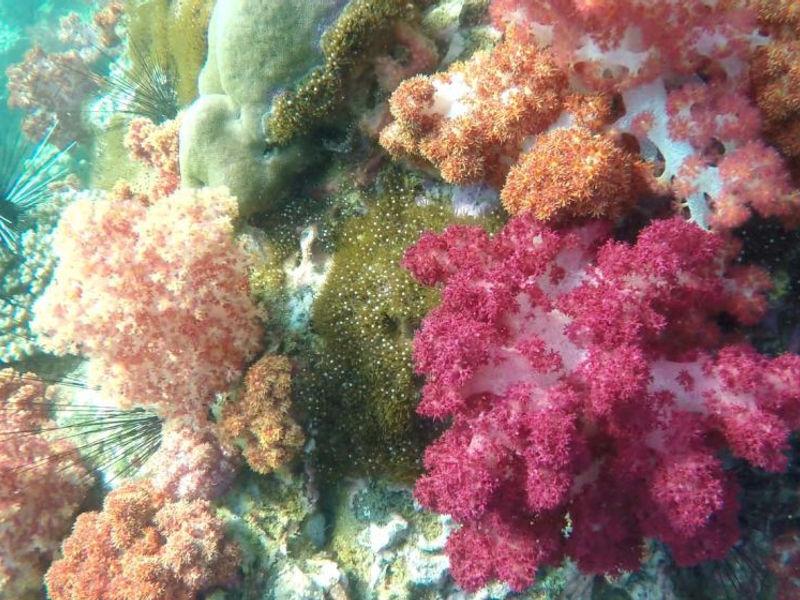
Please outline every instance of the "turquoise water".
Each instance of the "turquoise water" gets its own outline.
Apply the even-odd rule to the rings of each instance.
[[[800,156],[797,145],[799,19],[788,2],[674,3],[665,1],[401,0],[0,0],[0,600],[211,600],[790,599],[800,597],[798,510],[800,401]]]

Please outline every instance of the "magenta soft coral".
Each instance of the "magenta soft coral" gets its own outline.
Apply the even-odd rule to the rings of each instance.
[[[669,545],[678,564],[686,565],[723,556],[738,538],[736,483],[719,461],[725,451],[766,470],[779,471],[786,468],[788,435],[800,425],[800,356],[765,357],[720,330],[716,319],[723,311],[742,323],[754,323],[765,310],[763,294],[771,284],[764,273],[754,268],[730,266],[737,249],[729,241],[678,218],[653,222],[632,245],[611,240],[603,223],[572,230],[553,231],[522,215],[514,218],[492,239],[480,228],[453,226],[438,235],[429,232],[405,254],[404,265],[425,285],[443,284],[442,304],[427,316],[414,342],[416,369],[427,378],[418,412],[426,416],[451,420],[451,426],[425,453],[426,474],[417,482],[416,496],[425,507],[451,515],[464,526],[450,538],[448,549],[457,581],[470,590],[498,577],[520,590],[532,581],[537,566],[558,563],[566,554],[588,572],[615,572],[638,567],[643,537],[658,538]]]

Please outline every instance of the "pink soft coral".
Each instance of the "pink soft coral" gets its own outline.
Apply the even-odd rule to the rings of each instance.
[[[54,248],[60,260],[52,282],[35,307],[35,327],[46,347],[53,352],[82,354],[90,358],[90,380],[123,407],[150,406],[163,416],[185,413],[204,414],[215,393],[224,389],[240,374],[247,359],[258,349],[261,331],[255,307],[248,294],[248,257],[232,236],[237,201],[221,189],[185,189],[148,206],[136,199],[77,201],[66,209],[55,235]]]
[[[137,117],[131,120],[124,143],[132,159],[142,164],[147,169],[133,184],[123,183],[118,185],[130,187],[130,192],[117,188],[118,196],[140,194],[143,201],[153,202],[174,193],[180,184],[180,172],[178,163],[180,117],[158,124],[145,117]]]
[[[55,426],[45,413],[50,397],[44,383],[31,374],[20,375],[9,368],[0,371],[0,407],[3,417],[3,434],[0,438],[0,570],[0,597],[19,600],[39,598],[44,572],[62,540],[69,532],[72,521],[92,483],[91,477],[79,462],[75,445],[69,439],[48,439],[46,431]]]
[[[164,424],[160,447],[144,467],[144,471],[152,476],[153,487],[173,499],[186,500],[214,500],[226,491],[236,475],[238,463],[238,452],[222,446],[216,425],[205,421],[200,417],[194,416],[190,419],[171,419]]]
[[[711,62],[718,63],[737,57],[748,51],[753,43],[753,35],[758,28],[756,13],[739,0],[712,3],[698,0],[492,0],[490,11],[494,24],[504,30],[509,24],[530,26],[540,44],[551,47],[557,61],[584,85],[599,89],[624,89],[650,81],[665,73],[688,75]]]
[[[724,311],[742,323],[753,324],[765,310],[763,293],[770,285],[765,273],[753,268],[728,266],[737,250],[730,243],[678,218],[654,222],[641,233],[635,246],[608,240],[608,229],[601,223],[575,230],[553,231],[525,216],[513,218],[493,239],[480,229],[454,225],[439,235],[428,233],[406,253],[404,264],[424,285],[443,284],[442,303],[424,321],[413,346],[417,371],[427,378],[418,412],[453,423],[425,453],[426,473],[416,485],[416,496],[425,507],[451,515],[463,525],[447,545],[456,578],[471,590],[498,576],[519,590],[531,582],[537,565],[556,564],[567,554],[589,573],[637,569],[643,537],[656,537],[668,544],[680,565],[723,556],[738,538],[736,484],[719,461],[723,450],[766,470],[779,471],[787,466],[788,435],[800,425],[800,356],[763,357],[745,343],[726,340],[715,319]],[[571,530],[563,536],[568,514]]]

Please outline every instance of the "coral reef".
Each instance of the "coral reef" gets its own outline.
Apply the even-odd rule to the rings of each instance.
[[[285,356],[266,355],[249,368],[244,379],[244,388],[237,398],[227,400],[223,405],[219,419],[222,438],[229,443],[234,442],[243,448],[243,455],[250,467],[258,473],[267,474],[287,464],[302,447],[305,439],[302,431],[290,414],[291,398],[291,363]]]
[[[240,557],[239,548],[226,538],[222,521],[215,516],[207,501],[171,500],[167,495],[157,492],[145,481],[131,482],[107,495],[102,512],[87,512],[78,517],[73,532],[63,545],[63,556],[52,564],[46,578],[48,592],[53,600],[129,600],[133,598],[149,598],[153,600],[194,600],[202,590],[234,584]]]
[[[537,566],[558,563],[564,555],[574,558],[583,572],[615,573],[638,568],[642,537],[665,541],[679,566],[722,557],[739,538],[737,484],[717,455],[723,449],[755,466],[773,472],[786,469],[789,433],[800,425],[800,357],[788,354],[768,359],[741,340],[726,339],[715,318],[723,313],[743,324],[754,324],[765,311],[766,273],[752,267],[728,266],[737,249],[724,239],[677,218],[653,222],[641,232],[635,244],[610,241],[602,223],[558,232],[539,225],[529,216],[514,217],[493,240],[480,228],[450,227],[442,235],[426,234],[405,255],[404,264],[424,285],[444,284],[442,304],[427,316],[414,342],[415,368],[427,378],[418,412],[429,417],[453,420],[447,432],[425,451],[426,474],[417,483],[415,494],[423,505],[452,516],[464,526],[449,539],[447,549],[456,581],[472,590],[497,577],[519,590],[531,583]]]
[[[100,386],[106,396],[122,407],[149,406],[164,416],[185,413],[203,415],[215,393],[224,390],[238,375],[259,346],[261,332],[255,308],[248,295],[248,258],[233,238],[232,220],[236,214],[236,202],[221,189],[184,190],[148,206],[136,199],[79,199],[65,211],[55,233],[54,248],[60,259],[52,282],[35,306],[34,330],[38,333],[44,347],[59,354],[80,353],[90,358],[89,382]]]
[[[538,144],[553,142],[553,136],[537,136],[545,131],[577,124],[588,126],[595,133],[626,134],[657,177],[658,194],[668,190],[700,226],[723,230],[742,226],[753,214],[780,219],[786,227],[795,227],[800,214],[800,195],[791,185],[784,160],[761,139],[761,122],[757,108],[747,95],[749,83],[747,65],[755,48],[763,43],[757,33],[756,13],[741,3],[722,3],[711,8],[700,2],[682,3],[596,2],[586,5],[569,1],[543,4],[529,0],[495,0],[490,7],[494,23],[506,33],[503,41],[490,52],[478,52],[465,62],[453,64],[447,72],[406,80],[391,97],[393,122],[381,132],[381,142],[394,158],[423,159],[437,168],[444,180],[461,183],[484,181],[502,189],[509,170],[524,149],[534,154],[519,162],[508,198],[519,191],[519,180],[540,176],[536,155],[549,152]],[[584,208],[575,214],[616,217],[633,204],[630,199],[620,205],[597,199],[594,213]],[[583,113],[605,105],[616,93],[622,114],[600,113],[589,117]],[[765,68],[762,97],[769,93],[774,77],[780,77],[781,67]],[[744,176],[744,164],[760,173],[757,179]],[[572,174],[565,164],[564,185]],[[554,214],[546,209],[539,216],[544,219]],[[605,181],[614,174],[597,174]],[[563,176],[553,164],[554,177]]]
[[[55,425],[46,414],[46,399],[50,396],[44,383],[32,374],[21,375],[10,369],[3,369],[0,373],[0,409],[3,417],[2,432],[0,439],[0,521],[3,525],[0,535],[0,597],[18,600],[35,600],[41,597],[42,576],[64,537],[69,533],[72,519],[84,500],[92,481],[77,457],[76,447],[70,440],[49,440],[46,431]],[[61,456],[58,461],[48,460],[49,456]]]

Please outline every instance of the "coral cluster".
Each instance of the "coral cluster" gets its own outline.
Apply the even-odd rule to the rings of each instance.
[[[252,469],[260,474],[267,474],[287,464],[302,446],[305,440],[302,430],[293,419],[289,411],[291,404],[291,364],[285,356],[266,355],[248,369],[244,381],[244,388],[237,398],[228,400],[223,406],[219,420],[222,439],[243,446],[243,455]]]
[[[0,413],[3,417],[0,441],[0,549],[0,597],[18,600],[40,599],[42,577],[61,541],[69,532],[73,517],[80,507],[93,481],[79,461],[75,446],[70,440],[51,440],[46,432],[55,425],[46,413],[49,394],[44,383],[32,374],[21,375],[10,369],[0,370]],[[52,460],[53,455],[61,457],[58,461]]]
[[[26,113],[23,125],[23,130],[30,140],[40,140],[52,126],[57,125],[51,141],[62,148],[75,141],[86,141],[89,132],[83,118],[83,104],[91,93],[97,89],[97,83],[91,73],[93,65],[112,47],[120,41],[114,32],[122,11],[118,2],[112,2],[96,14],[91,24],[84,21],[74,12],[61,19],[58,35],[59,40],[66,50],[49,52],[37,44],[27,52],[22,62],[7,69],[9,98],[8,107],[23,109]]]
[[[123,407],[150,406],[163,416],[184,413],[203,414],[216,392],[224,390],[242,371],[245,361],[258,349],[261,333],[256,310],[248,295],[248,258],[232,237],[237,202],[222,189],[185,189],[148,206],[137,199],[79,199],[65,211],[55,233],[54,248],[60,259],[52,282],[36,305],[34,327],[46,348],[53,352],[82,354],[90,359],[90,382],[100,386],[106,395]]]
[[[572,2],[542,3],[531,0],[495,0],[491,5],[492,19],[506,37],[492,52],[481,52],[443,73],[410,79],[401,84],[390,100],[394,122],[383,130],[380,141],[393,157],[423,158],[437,168],[446,181],[461,183],[484,181],[503,189],[504,204],[513,212],[530,210],[543,219],[594,216],[618,217],[647,191],[670,192],[701,226],[727,230],[743,225],[753,213],[779,219],[790,228],[800,219],[800,195],[791,185],[784,159],[761,139],[761,118],[756,104],[749,97],[748,63],[761,43],[755,12],[741,2],[718,3],[711,7],[702,2]],[[785,116],[791,92],[778,94],[775,87],[789,87],[786,52],[777,60],[775,50],[763,50],[773,61],[754,76],[760,105],[783,102],[784,108],[767,111],[768,123]],[[642,160],[647,162],[659,188],[621,185],[618,170],[624,157],[623,171],[634,169],[644,175]],[[576,125],[588,127],[597,136],[589,146],[566,144],[567,134],[538,135],[547,131]],[[639,158],[623,151],[619,140],[599,136],[627,134]],[[588,167],[577,166],[587,154],[599,157]],[[622,115],[608,110],[616,93]],[[619,190],[617,202],[608,201],[609,190]],[[544,186],[543,194],[530,193],[536,183]],[[513,164],[514,179],[508,184],[505,177]],[[745,165],[759,177],[747,177]]]
[[[62,557],[53,563],[46,577],[48,593],[53,600],[130,600],[134,598],[157,600],[194,600],[202,591],[235,583],[240,554],[238,546],[226,539],[222,521],[215,516],[209,503],[202,500],[174,500],[156,491],[145,481],[129,483],[106,496],[102,512],[87,512],[78,517],[71,535],[64,543]]]
[[[800,424],[800,357],[791,354],[767,359],[742,340],[728,339],[716,319],[723,314],[744,324],[754,324],[764,312],[769,279],[757,268],[729,265],[737,249],[724,240],[676,217],[651,223],[632,244],[610,240],[603,223],[559,231],[548,229],[527,216],[513,218],[494,239],[478,228],[451,226],[441,234],[426,233],[405,255],[404,264],[424,285],[443,284],[442,303],[426,317],[413,343],[416,369],[427,377],[418,411],[431,418],[452,420],[449,430],[425,452],[426,475],[418,481],[415,494],[424,506],[451,515],[464,526],[447,542],[453,573],[460,585],[473,590],[496,577],[521,590],[532,581],[537,566],[559,563],[566,554],[588,573],[614,573],[639,567],[642,538],[656,538],[667,544],[679,566],[722,557],[739,538],[737,482],[719,459],[723,450],[765,471],[780,471],[787,466],[788,437]]]

